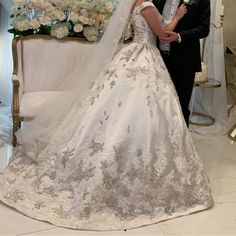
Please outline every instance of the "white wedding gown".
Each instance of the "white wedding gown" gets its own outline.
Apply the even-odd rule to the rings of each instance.
[[[135,30],[135,38],[133,42],[122,47],[107,68],[96,80],[82,107],[74,106],[52,139],[47,148],[38,153],[25,155],[21,147],[16,150],[9,165],[0,176],[0,200],[6,204],[31,217],[64,227],[89,230],[117,230],[137,227],[180,216],[185,215],[211,207],[213,202],[207,177],[203,169],[202,163],[196,151],[182,115],[177,95],[169,75],[157,48],[155,36],[139,11],[153,3],[145,2],[133,10],[132,17]]]

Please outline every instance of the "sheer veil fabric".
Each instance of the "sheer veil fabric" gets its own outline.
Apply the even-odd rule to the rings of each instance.
[[[96,77],[106,66],[109,63],[121,44],[122,35],[128,23],[131,11],[134,5],[135,0],[127,0],[123,1],[118,1],[115,11],[110,20],[102,37],[91,54],[83,58],[80,68],[83,68],[83,71],[79,70],[75,67],[73,71],[64,79],[63,83],[59,84],[57,89],[65,92],[58,96],[57,99],[47,101],[47,103],[38,108],[34,111],[35,117],[33,121],[29,122],[25,122],[23,127],[17,132],[18,141],[23,147],[26,154],[30,155],[32,157],[36,157],[37,153],[41,152],[48,145],[50,140],[55,133],[59,126],[66,118],[69,112],[73,112],[72,106],[79,106],[87,100],[85,99]],[[72,59],[68,58],[68,62]]]

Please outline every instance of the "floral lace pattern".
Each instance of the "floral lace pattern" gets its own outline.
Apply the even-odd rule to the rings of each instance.
[[[207,178],[184,121],[176,92],[160,55],[154,43],[155,37],[140,14],[140,6],[134,10],[132,17],[135,27],[137,40],[123,47],[115,56],[111,63],[95,82],[82,108],[74,105],[66,120],[61,125],[49,145],[32,156],[24,154],[24,149],[20,147],[16,149],[9,165],[0,176],[0,200],[29,216],[60,226],[78,229],[95,230],[116,230],[141,226],[172,218],[211,207],[213,203]]]

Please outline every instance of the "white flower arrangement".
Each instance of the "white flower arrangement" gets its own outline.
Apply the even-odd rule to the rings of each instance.
[[[184,4],[187,5],[192,5],[194,2],[194,0],[184,0]]]
[[[12,24],[13,28],[8,31],[16,35],[43,34],[49,34],[58,38],[62,38],[68,36],[83,36],[89,41],[97,41],[101,36],[107,23],[115,8],[114,2],[110,0],[35,0],[15,0],[11,17],[13,18]]]

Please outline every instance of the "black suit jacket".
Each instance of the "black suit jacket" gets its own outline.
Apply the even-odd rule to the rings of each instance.
[[[201,64],[200,43],[200,39],[208,36],[210,27],[210,0],[194,0],[193,4],[187,6],[188,10],[187,14],[180,20],[175,30],[175,32],[179,33],[181,37],[182,42],[180,43],[175,42],[171,43],[171,49],[170,58],[175,65],[177,70],[187,70],[196,72],[201,71]],[[154,5],[155,5],[161,14],[162,14],[166,0],[153,0]],[[180,3],[181,4],[184,2],[181,0]]]

